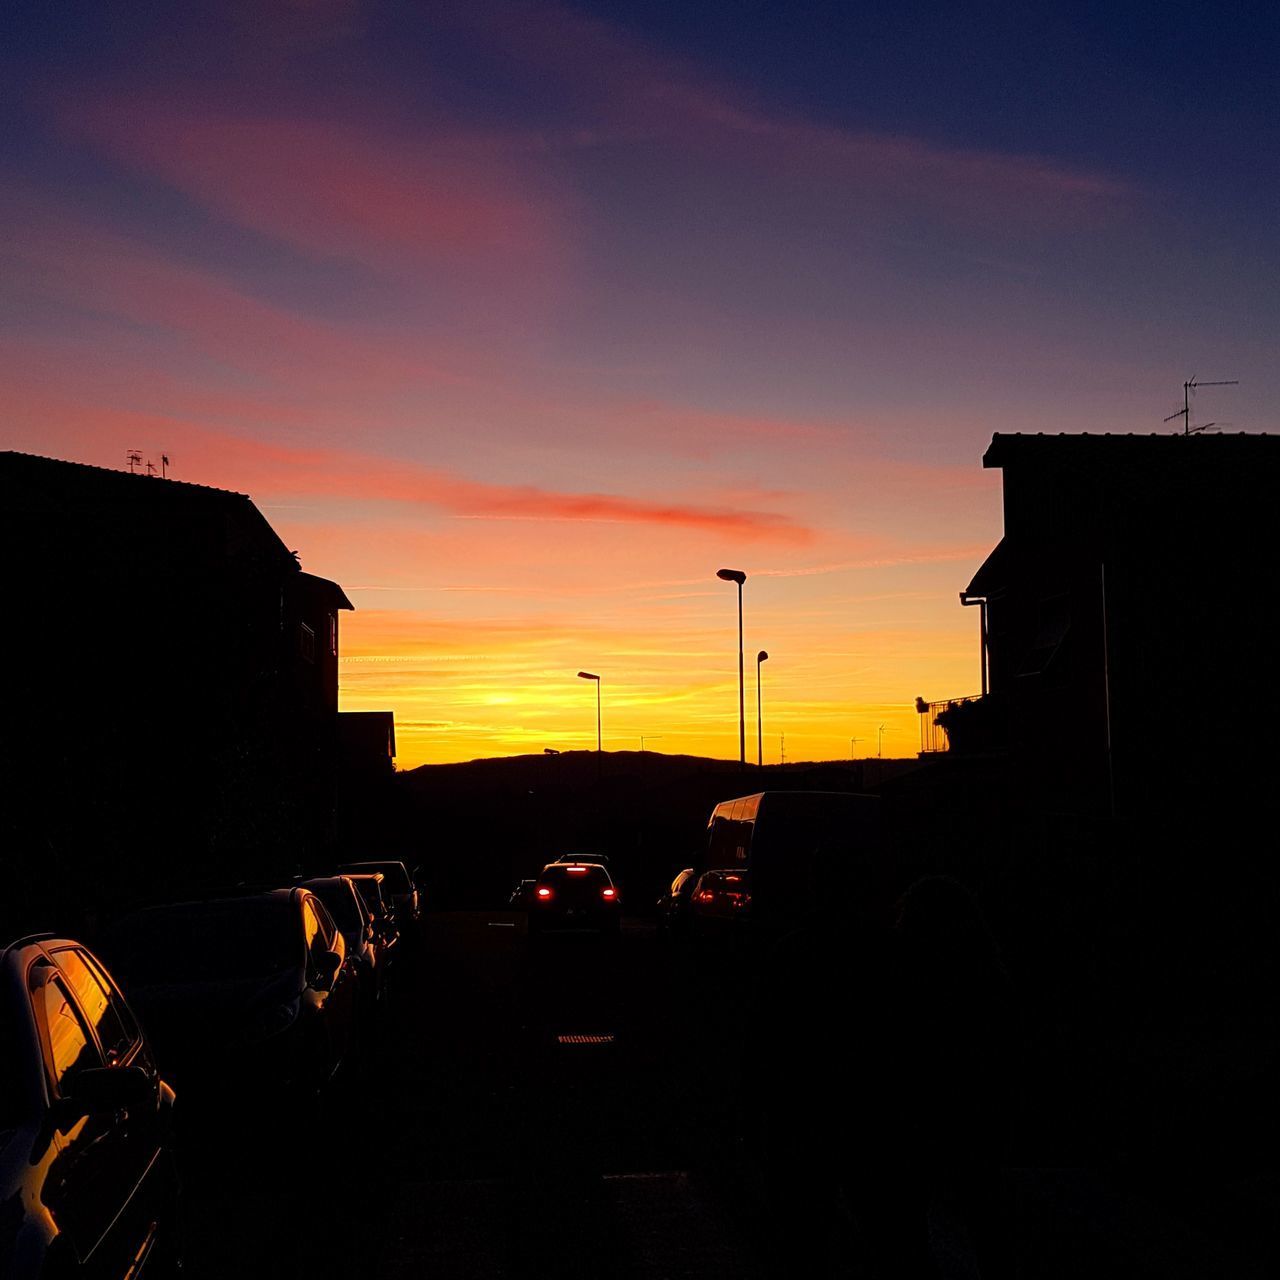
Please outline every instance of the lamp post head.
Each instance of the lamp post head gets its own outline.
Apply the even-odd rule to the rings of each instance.
[[[757,664],[761,663],[769,658],[769,655],[767,651],[762,650],[757,653]]]
[[[746,579],[746,574],[742,571],[732,569],[722,568],[717,571],[717,577],[723,580],[737,583],[740,586],[744,584]]]
[[[578,677],[583,679],[600,681],[601,677],[599,675],[583,671],[579,671]]]

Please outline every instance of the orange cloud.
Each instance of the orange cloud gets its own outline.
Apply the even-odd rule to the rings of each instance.
[[[434,507],[465,518],[575,521],[663,525],[751,539],[769,539],[791,543],[808,541],[812,532],[785,515],[772,512],[636,498],[614,494],[564,492],[537,486],[486,483],[411,462],[384,460],[353,452],[266,443],[202,432],[189,438],[187,447],[205,474],[226,475],[228,486],[237,482],[232,477],[254,476],[256,486],[275,495],[291,494],[393,502]]]

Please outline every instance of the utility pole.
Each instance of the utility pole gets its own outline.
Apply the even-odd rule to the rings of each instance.
[[[785,733],[780,735],[780,763],[785,766],[786,761],[785,750]]]
[[[885,723],[878,726],[877,737],[877,758],[882,758],[882,744],[883,734],[886,728]]]
[[[855,759],[855,753],[854,749],[856,742],[863,740],[861,737],[855,736],[850,738],[850,748],[851,756],[850,754],[851,761]]]

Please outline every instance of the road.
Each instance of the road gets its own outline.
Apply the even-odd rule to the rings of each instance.
[[[770,1275],[759,1185],[733,1139],[732,1032],[715,1019],[717,991],[697,984],[644,922],[627,921],[619,941],[554,936],[531,946],[518,913],[433,914],[401,960],[378,1041],[314,1110],[190,1122],[183,1130],[189,1274],[197,1280],[260,1275],[321,1278],[360,1276],[479,1280],[495,1277],[669,1278]],[[1263,1275],[1228,1247],[1083,1171],[1010,1170],[1012,1272],[1052,1280],[1120,1268],[1126,1275]],[[783,1266],[786,1274],[865,1275],[850,1222],[832,1224],[832,1266],[818,1270]],[[962,1238],[936,1222],[930,1239],[943,1276],[976,1276]]]
[[[628,920],[618,941],[582,936],[550,937],[531,947],[516,913],[456,913],[432,916],[399,965],[379,1041],[315,1113],[204,1125],[186,1141],[188,1272],[199,1279],[246,1274],[471,1277],[758,1275],[758,1243],[735,1214],[732,1182],[718,1175],[696,1107],[697,1084],[680,1049],[680,994],[651,926]]]

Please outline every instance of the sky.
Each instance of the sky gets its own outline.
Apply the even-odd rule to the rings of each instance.
[[[341,582],[357,609],[342,617],[341,708],[395,710],[400,766],[595,745],[595,690],[577,671],[601,674],[604,748],[738,754],[737,599],[717,568],[743,569],[749,756],[756,755],[755,654],[763,648],[764,759],[812,759],[914,754],[920,739],[913,703],[978,692],[978,621],[957,596],[1001,534],[999,475],[980,466],[994,431],[1173,432],[1185,378],[1240,380],[1197,393],[1191,421],[1237,431],[1278,431],[1279,17],[1275,5],[797,3],[285,0],[35,4],[7,8],[0,60],[0,446],[117,468],[135,448],[176,478],[248,492],[308,570]]]

